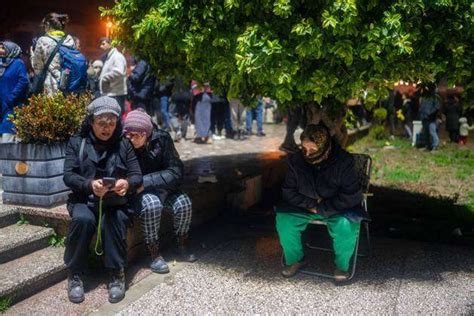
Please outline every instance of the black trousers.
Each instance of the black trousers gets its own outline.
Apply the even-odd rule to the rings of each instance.
[[[72,220],[68,228],[68,232],[64,257],[64,262],[69,269],[74,272],[82,272],[87,267],[88,253],[91,240],[97,229],[98,217],[98,211],[93,210],[85,204],[79,203],[69,205],[69,210]],[[105,209],[102,214],[102,244],[104,255],[104,263],[106,268],[112,268],[116,269],[125,267],[127,262],[127,228],[130,222],[129,218],[121,208],[114,207],[113,209]]]
[[[224,127],[225,121],[225,110],[226,112],[225,104],[221,103],[214,103],[212,104],[211,113],[211,124],[210,129],[213,134],[216,134],[221,132]]]

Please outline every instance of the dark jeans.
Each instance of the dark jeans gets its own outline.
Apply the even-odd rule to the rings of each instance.
[[[226,116],[226,112],[225,104],[221,103],[214,103],[212,104],[211,115],[211,124],[210,129],[213,134],[216,134],[216,127],[218,133],[222,133],[221,132],[224,127]]]
[[[247,108],[246,115],[246,128],[249,135],[252,131],[252,127],[253,119],[255,118],[257,122],[257,132],[262,134],[263,130],[263,103],[259,102],[256,108]]]
[[[166,130],[170,129],[169,128],[169,122],[170,118],[169,111],[169,97],[167,96],[161,96],[160,99],[160,106],[162,118],[162,128]]]
[[[91,240],[97,229],[98,217],[98,210],[94,211],[85,204],[78,203],[67,206],[73,221],[69,224],[65,251],[64,256],[64,262],[69,269],[75,272],[81,272],[87,267],[88,253]],[[129,218],[121,208],[114,207],[114,209],[105,209],[102,214],[102,247],[104,254],[104,267],[117,269],[125,267],[127,263],[127,227],[130,222]]]

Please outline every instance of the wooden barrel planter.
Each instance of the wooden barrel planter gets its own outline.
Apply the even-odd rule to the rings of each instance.
[[[65,155],[65,143],[45,144],[40,144],[9,143],[5,144],[0,144],[0,172],[3,176],[3,203],[7,204],[26,205],[40,207],[52,207],[65,202],[70,191],[65,185],[63,181],[63,167]]]

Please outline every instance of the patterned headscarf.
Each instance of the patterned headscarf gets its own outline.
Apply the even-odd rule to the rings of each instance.
[[[304,152],[304,159],[309,163],[315,165],[320,164],[328,158],[331,151],[331,138],[329,129],[326,126],[310,124],[305,129],[301,135],[299,139],[303,142],[305,140],[310,141],[314,143],[318,149],[315,153],[308,154]]]
[[[0,41],[0,45],[3,45],[6,52],[6,55],[1,57],[0,70],[0,78],[4,74],[7,67],[12,63],[14,59],[19,57],[21,55],[22,51],[20,47],[15,43],[10,41]]]

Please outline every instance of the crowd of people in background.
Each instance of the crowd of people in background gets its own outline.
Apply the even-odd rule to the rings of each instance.
[[[451,92],[442,95],[438,93],[438,89],[435,84],[416,87],[412,92],[401,92],[396,89],[391,90],[387,98],[377,103],[373,109],[384,108],[387,114],[384,124],[389,134],[389,139],[392,140],[396,137],[403,137],[412,140],[413,144],[418,147],[436,151],[441,146],[440,133],[444,126],[447,141],[451,143],[456,143],[460,145],[466,145],[470,128],[468,117],[472,117],[473,108],[464,108],[459,94]],[[359,100],[357,100],[348,106],[354,116],[355,123],[355,127],[360,127],[366,124],[372,120],[372,113],[365,108],[363,103]],[[422,128],[418,131],[414,123],[419,122]],[[292,116],[302,116],[297,113]],[[290,140],[285,143],[290,143]]]
[[[403,126],[403,133],[406,138],[411,139],[415,138],[414,142],[418,147],[422,147],[428,150],[438,150],[440,146],[440,130],[444,125],[447,137],[449,142],[464,145],[467,143],[467,139],[470,129],[467,117],[469,109],[464,109],[459,95],[453,94],[448,94],[443,97],[440,96],[435,85],[428,85],[417,89],[415,94],[411,94],[401,93],[395,90],[392,91],[387,99],[381,105],[387,109],[387,121],[391,139],[395,137],[397,125]],[[413,121],[421,121],[421,132],[417,135],[413,135]]]
[[[112,42],[110,38],[101,38],[98,44],[103,53],[99,59],[89,61],[81,54],[80,39],[67,33],[67,26],[69,19],[67,14],[49,13],[40,24],[42,35],[35,38],[29,51],[29,60],[24,59],[22,49],[13,42],[5,41],[0,42],[0,55],[2,63],[0,78],[2,82],[2,106],[0,132],[2,136],[2,142],[15,142],[15,130],[8,118],[13,112],[14,107],[24,105],[29,95],[43,93],[50,95],[60,92],[80,94],[86,92],[90,93],[94,99],[104,95],[116,99],[122,110],[123,119],[127,112],[140,108],[145,110],[162,129],[172,133],[175,141],[192,138],[197,144],[207,144],[226,138],[241,140],[247,139],[253,133],[252,128],[253,120],[257,122],[256,136],[265,136],[263,129],[263,116],[264,106],[274,106],[274,101],[257,95],[251,104],[242,105],[240,99],[232,103],[223,96],[214,95],[209,83],[192,80],[185,82],[179,78],[157,78],[150,64],[143,59],[132,57],[130,62]],[[241,109],[237,109],[232,105],[239,101]],[[193,136],[189,132],[190,126],[194,127]]]
[[[263,129],[264,113],[268,108],[277,109],[276,101],[258,94],[251,99],[242,97],[228,100],[225,95],[216,95],[209,83],[192,80],[184,81],[180,78],[157,78],[153,69],[147,61],[139,58],[132,58],[130,63],[109,38],[101,38],[98,44],[103,53],[98,60],[88,60],[81,54],[80,39],[67,33],[68,14],[49,13],[40,24],[42,35],[33,40],[28,61],[22,59],[22,49],[11,41],[0,41],[0,56],[2,61],[0,71],[0,94],[2,108],[0,126],[1,142],[15,142],[15,128],[8,118],[13,112],[13,107],[26,104],[28,95],[42,92],[50,95],[59,92],[90,93],[94,99],[101,96],[108,96],[115,99],[121,107],[123,119],[127,112],[140,108],[150,115],[155,123],[173,136],[174,141],[191,139],[198,144],[207,144],[226,138],[243,141],[253,134],[260,138],[266,135]],[[401,93],[394,89],[386,100],[378,103],[387,109],[387,123],[391,138],[395,137],[397,125],[401,126],[407,138],[413,138],[413,121],[422,121],[422,132],[418,143],[433,151],[439,148],[439,131],[444,123],[451,143],[466,144],[469,130],[468,120],[458,95],[449,94],[443,100],[436,94],[434,85],[428,89],[417,89],[417,93]],[[296,106],[287,111],[287,133],[280,149],[290,152],[298,150],[293,135],[295,130],[306,125],[307,118],[304,106]],[[349,107],[356,118],[358,126],[366,124],[370,119],[370,113],[361,101]],[[252,127],[256,120],[256,130]]]

